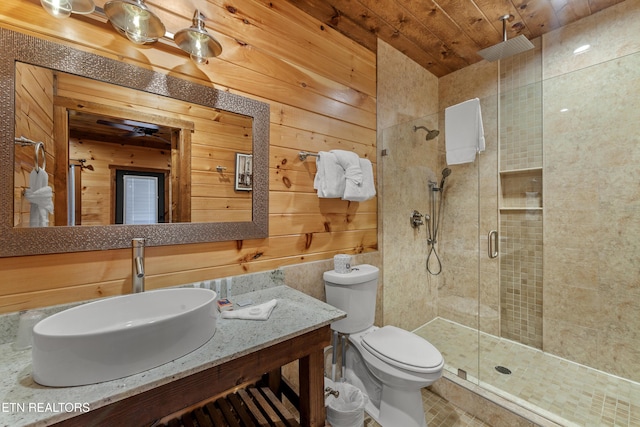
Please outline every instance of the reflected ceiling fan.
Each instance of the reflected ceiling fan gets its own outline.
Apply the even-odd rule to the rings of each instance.
[[[101,119],[97,119],[97,123],[103,125],[126,131],[127,133],[121,136],[126,137],[154,137],[162,140],[165,142],[170,143],[172,142],[156,134],[161,129],[158,125],[130,120],[122,120],[122,122],[115,122]]]

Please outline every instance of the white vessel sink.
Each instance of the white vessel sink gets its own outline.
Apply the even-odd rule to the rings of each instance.
[[[112,380],[144,371],[184,356],[206,343],[215,333],[218,312],[215,303],[216,292],[207,289],[191,288],[157,290],[109,298],[75,307],[53,315],[37,323],[33,330],[33,378],[38,384],[57,387],[83,385]]]

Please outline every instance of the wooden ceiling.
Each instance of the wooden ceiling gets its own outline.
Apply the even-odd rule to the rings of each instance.
[[[69,111],[69,137],[81,141],[92,141],[112,143],[123,145],[134,145],[160,149],[171,150],[173,130],[169,127],[143,122],[91,114],[85,112]]]
[[[287,0],[302,10],[372,51],[377,52],[377,37],[400,51],[438,77],[442,76],[482,60],[477,51],[502,41],[502,16],[513,15],[507,24],[507,34],[509,39],[522,34],[531,40],[543,34],[595,13],[623,0]]]

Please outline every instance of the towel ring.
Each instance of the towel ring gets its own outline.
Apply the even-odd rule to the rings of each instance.
[[[46,170],[46,152],[44,148],[44,144],[41,142],[37,142],[35,145],[35,151],[34,155],[35,167],[36,172],[39,172],[42,168],[42,170]],[[39,165],[40,161],[39,160],[39,154],[41,150],[42,152],[42,167],[41,169]]]

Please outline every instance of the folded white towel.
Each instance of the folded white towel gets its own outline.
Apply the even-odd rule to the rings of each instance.
[[[485,140],[479,99],[475,98],[445,109],[445,133],[446,159],[448,165],[467,163],[473,162],[477,153],[484,151],[485,147]]]
[[[337,162],[344,170],[344,176],[348,186],[350,184],[361,185],[363,177],[358,155],[354,152],[342,150],[331,150],[330,152],[336,156]]]
[[[48,183],[48,176],[44,168],[34,169],[31,172],[29,177],[30,187],[25,190],[25,196],[31,205],[30,214],[30,227],[39,227],[48,226],[49,222],[49,214],[53,213],[54,207],[52,197],[52,190]]]
[[[340,198],[344,193],[345,186],[344,169],[337,161],[335,154],[321,151],[316,159],[317,171],[314,180],[314,189],[316,189],[319,198]]]
[[[355,201],[360,202],[368,200],[374,197],[376,193],[373,172],[373,168],[371,162],[367,159],[359,158],[359,164],[362,171],[362,183],[358,185],[348,182],[347,183],[344,194],[342,198],[344,200]]]
[[[331,153],[335,154],[338,164],[341,165],[344,170],[345,184],[345,188],[341,198],[344,200],[353,200],[349,197],[355,197],[354,195],[359,193],[359,189],[363,182],[363,172],[360,163],[360,159],[356,153],[350,151],[340,150],[331,150]]]
[[[262,304],[245,308],[240,310],[223,311],[221,314],[222,318],[234,319],[257,320],[267,320],[270,316],[277,303],[276,298]]]

